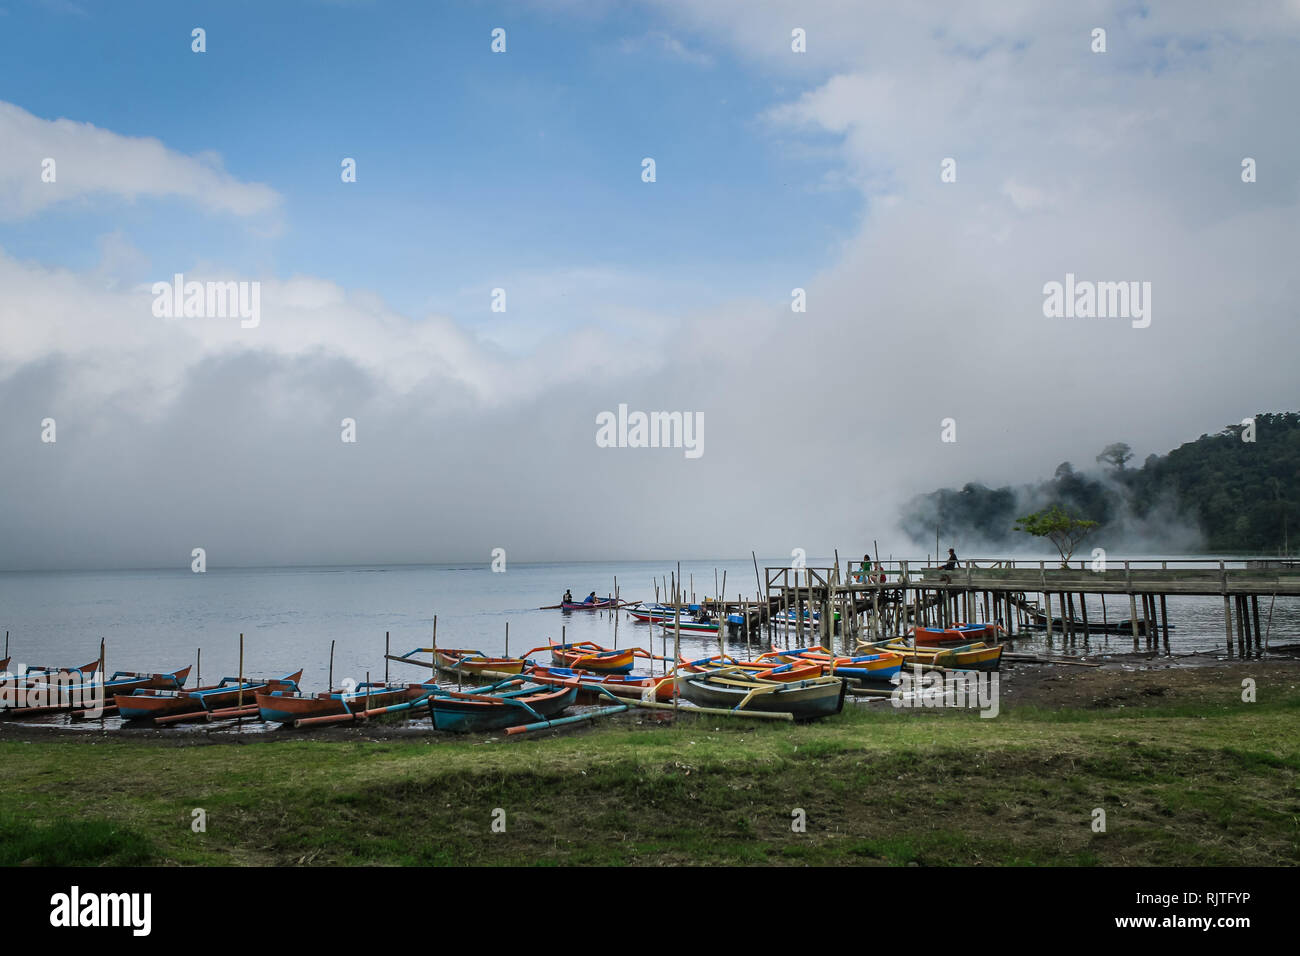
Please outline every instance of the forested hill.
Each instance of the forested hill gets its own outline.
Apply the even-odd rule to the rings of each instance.
[[[917,543],[933,543],[937,527],[945,545],[1029,547],[1030,538],[1011,529],[1019,516],[1056,504],[1102,524],[1089,541],[1136,551],[1174,549],[1220,552],[1275,554],[1283,548],[1300,549],[1289,537],[1300,534],[1300,413],[1257,414],[1252,442],[1248,426],[1237,424],[1185,444],[1163,456],[1150,455],[1139,468],[1129,467],[1130,449],[1122,441],[1108,446],[1079,471],[1068,461],[1058,466],[1052,479],[1016,487],[991,488],[973,482],[957,489],[943,489],[914,498],[906,508],[901,528]]]

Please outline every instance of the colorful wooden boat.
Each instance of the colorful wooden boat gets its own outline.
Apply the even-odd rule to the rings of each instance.
[[[349,714],[388,706],[410,700],[417,700],[428,693],[429,684],[388,684],[371,682],[358,685],[355,689],[323,692],[308,696],[292,690],[266,690],[255,693],[254,698],[261,719],[268,722],[291,723],[300,719]]]
[[[634,665],[637,648],[617,650],[606,649],[590,641],[560,644],[553,644],[535,650],[550,649],[553,666],[570,668],[602,673],[629,673]]]
[[[42,682],[61,674],[80,674],[86,677],[93,677],[99,666],[97,659],[87,664],[77,667],[64,667],[33,665],[26,667],[23,674],[6,674],[0,682],[2,686],[28,685],[37,682]],[[4,670],[8,671],[7,662]]]
[[[438,671],[453,675],[466,675],[480,678],[485,671],[497,674],[519,674],[529,662],[521,658],[491,657],[478,650],[436,648],[432,654]]]
[[[955,624],[947,628],[930,628],[917,626],[913,630],[914,640],[917,645],[936,646],[947,644],[963,644],[979,641],[996,639],[995,625],[986,624]]]
[[[31,715],[78,709],[104,702],[118,694],[129,694],[139,689],[181,689],[192,667],[188,666],[174,672],[149,674],[140,672],[118,671],[106,680],[96,680],[92,669],[90,679],[72,683],[57,680],[57,675],[46,673],[20,689],[13,707],[0,706],[0,713]],[[84,667],[79,676],[87,676]]]
[[[474,693],[456,692],[428,685],[422,685],[431,690],[426,703],[434,729],[456,732],[483,732],[543,721],[559,714],[576,702],[579,690],[577,681],[556,686],[531,682],[525,676],[497,683]]]
[[[683,658],[681,662],[681,669],[689,673],[703,673],[722,668],[735,668],[756,677],[782,682],[787,682],[811,679],[822,675],[824,668],[820,663],[799,661],[791,662],[768,659],[762,659],[751,661],[740,661],[728,656],[715,655],[710,657],[689,661]]]
[[[534,665],[528,669],[526,675],[530,680],[555,686],[565,685],[576,681],[578,685],[578,701],[583,702],[598,702],[609,700],[598,688],[602,688],[623,697],[645,698],[652,691],[655,699],[662,701],[672,700],[673,694],[673,678],[667,675],[603,674],[563,668]]]
[[[949,668],[985,671],[999,671],[1003,648],[1001,644],[989,645],[982,642],[950,647],[924,647],[918,648],[899,642],[887,642],[882,644],[859,645],[857,651],[887,651],[901,656],[906,667],[916,664],[940,666]]]
[[[824,669],[829,668],[832,675],[862,681],[890,681],[898,674],[904,662],[902,655],[891,651],[873,651],[866,654],[832,657],[829,651],[822,647],[783,650],[775,649],[762,657],[771,657],[777,660],[793,663],[802,661],[816,664]]]
[[[659,607],[655,608],[632,608],[628,609],[633,618],[642,622],[659,625],[671,629],[678,626],[676,610]],[[693,614],[683,613],[680,618],[680,629],[684,631],[703,632],[717,632],[722,624],[716,619],[700,620]]]
[[[200,714],[238,705],[241,698],[248,705],[254,704],[256,693],[270,688],[277,690],[296,690],[302,674],[302,670],[271,679],[224,677],[216,684],[188,690],[164,690],[142,689],[128,695],[119,694],[114,697],[119,716],[127,720],[143,720],[185,714]]]
[[[839,713],[843,707],[845,684],[840,678],[825,676],[789,683],[766,680],[728,669],[724,669],[700,675],[681,675],[679,680],[680,694],[697,705],[739,711],[750,710],[793,714],[796,720],[811,720]]]
[[[610,598],[605,599],[601,599],[591,602],[561,602],[560,608],[567,611],[578,610],[590,610],[611,609],[617,607],[619,603],[616,599]]]

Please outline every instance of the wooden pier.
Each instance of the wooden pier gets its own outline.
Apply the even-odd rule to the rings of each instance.
[[[764,591],[758,602],[743,602],[756,617],[744,625],[767,629],[769,640],[792,632],[814,635],[824,644],[839,634],[847,648],[855,642],[903,636],[912,625],[946,627],[958,622],[986,621],[1000,624],[1010,637],[1023,630],[1045,630],[1049,644],[1058,633],[1069,644],[1096,634],[1131,633],[1136,652],[1144,640],[1149,651],[1169,650],[1168,596],[1222,596],[1224,608],[1224,645],[1229,656],[1262,653],[1269,630],[1261,627],[1260,597],[1269,598],[1269,618],[1277,597],[1300,597],[1300,566],[1281,562],[1230,562],[1206,560],[1113,561],[1103,570],[1093,570],[1089,560],[1063,566],[1056,562],[975,559],[950,568],[908,560],[880,562],[882,580],[860,580],[860,572],[829,568],[767,567]],[[1103,620],[1089,619],[1087,596],[1101,597]],[[1106,597],[1119,597],[1121,617],[1115,621],[1106,612]],[[810,622],[811,627],[797,628],[798,621]]]

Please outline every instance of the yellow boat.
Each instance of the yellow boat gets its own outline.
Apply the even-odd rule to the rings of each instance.
[[[918,663],[952,668],[985,671],[999,671],[1003,645],[999,644],[990,646],[980,642],[953,648],[923,647],[917,648],[901,642],[883,642],[879,644],[862,644],[855,650],[855,654],[890,652],[902,656],[906,665]]]

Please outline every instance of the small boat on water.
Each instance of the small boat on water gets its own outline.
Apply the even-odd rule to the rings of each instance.
[[[715,707],[736,711],[789,712],[798,720],[810,720],[837,714],[842,710],[846,684],[839,678],[827,676],[792,682],[783,682],[761,679],[728,667],[700,675],[682,674],[679,681],[681,696],[700,706]]]
[[[603,599],[598,598],[592,601],[562,601],[558,604],[539,608],[543,610],[554,609],[561,609],[566,611],[614,609],[626,604],[636,602],[623,602],[616,598],[608,597]]]
[[[566,682],[556,686],[531,682],[526,676],[502,681],[472,693],[453,691],[429,685],[421,685],[429,691],[427,706],[434,729],[456,732],[483,732],[544,721],[561,713],[576,702],[579,691],[578,681]]]
[[[188,690],[168,690],[140,689],[131,694],[119,694],[114,697],[119,716],[127,720],[143,720],[187,714],[197,715],[239,705],[241,698],[248,705],[254,704],[256,692],[268,689],[296,690],[302,674],[302,669],[276,678],[269,679],[225,677],[215,684]]]
[[[917,645],[937,646],[947,644],[962,644],[979,641],[996,639],[996,625],[988,624],[970,624],[958,623],[946,628],[931,628],[919,626],[913,628],[914,640]]]
[[[444,674],[473,676],[480,679],[485,671],[495,674],[519,674],[529,662],[521,658],[491,657],[478,650],[436,648],[433,653],[436,669]]]
[[[680,617],[680,629],[684,631],[705,632],[718,632],[722,622],[715,618],[708,617],[707,612],[702,610],[700,605],[690,605],[683,608]],[[659,605],[628,608],[629,613],[637,620],[645,623],[656,624],[672,629],[678,626],[678,617],[676,609]]]
[[[0,669],[4,676],[0,678],[0,685],[5,687],[24,686],[37,682],[47,682],[61,674],[74,675],[80,674],[84,678],[92,678],[99,666],[98,659],[79,667],[65,667],[34,665],[29,665],[21,675],[8,673],[8,659],[6,659],[4,668]]]
[[[618,650],[611,650],[589,641],[558,644],[551,644],[533,651],[550,649],[553,666],[603,673],[628,673],[633,669],[637,648],[629,648]]]
[[[296,689],[262,691],[255,694],[255,702],[262,720],[270,722],[291,723],[301,719],[351,714],[389,706],[411,700],[417,700],[429,692],[429,685],[413,684],[388,684],[371,682],[358,685],[355,689],[323,692],[308,696],[298,693]]]

